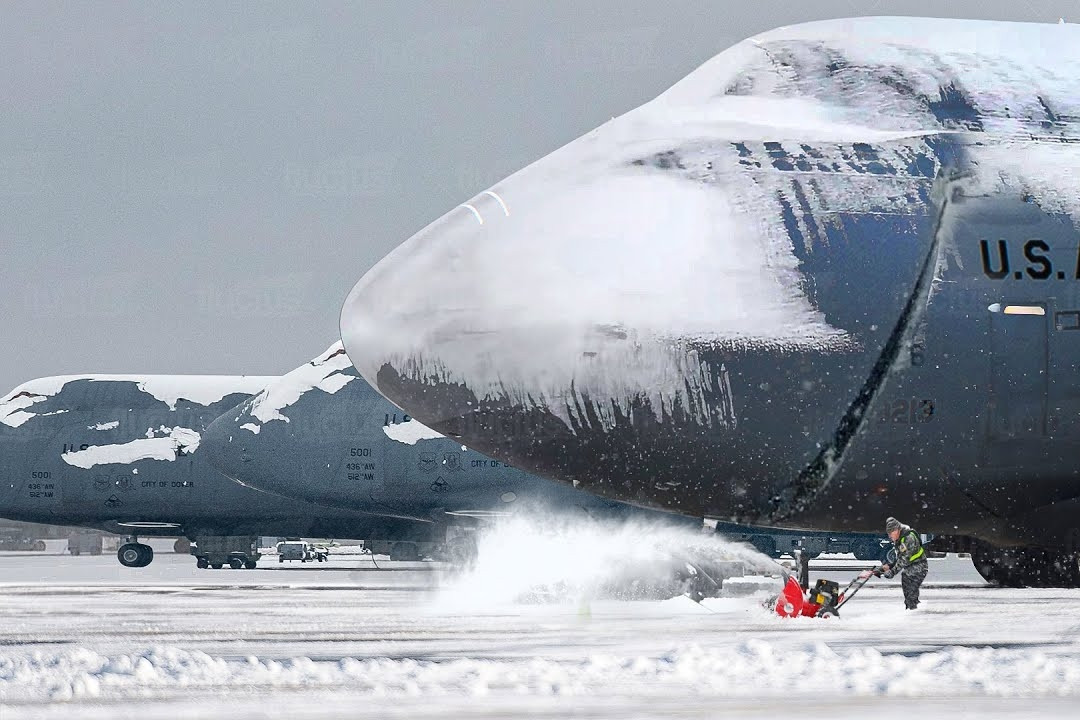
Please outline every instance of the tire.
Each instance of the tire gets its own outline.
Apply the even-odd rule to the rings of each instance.
[[[257,561],[255,560],[249,559],[244,562],[244,568],[251,570],[256,569],[257,565]]]
[[[197,568],[201,569],[205,569],[209,567],[209,563],[206,557],[198,557],[196,562]]]
[[[278,559],[279,563],[283,563],[284,562],[284,558],[281,556],[279,556]]]
[[[174,542],[173,549],[174,553],[179,554],[190,554],[191,546],[191,542],[186,538],[179,538]]]
[[[235,557],[231,557],[228,562],[231,569],[242,569],[244,566],[244,562],[241,558]]]
[[[855,558],[862,561],[873,561],[878,562],[882,561],[884,555],[884,551],[880,543],[869,541],[856,543],[852,548],[852,552]]]
[[[44,542],[38,539],[33,545],[33,550],[38,552],[42,552],[46,550],[46,546]]]
[[[69,551],[71,555],[76,557],[80,555],[80,550],[76,549],[71,549]]]
[[[123,566],[133,568],[138,566],[141,559],[141,554],[138,550],[136,545],[132,543],[127,543],[118,548],[117,555],[119,561]]]
[[[126,543],[117,550],[117,557],[120,563],[125,567],[138,568],[144,567],[150,564],[153,558],[153,551],[151,547],[140,543]]]
[[[209,564],[211,568],[217,570],[222,569],[223,565],[223,563],[217,562]]]

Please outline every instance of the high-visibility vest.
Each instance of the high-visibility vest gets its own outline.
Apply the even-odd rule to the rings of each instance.
[[[919,550],[913,554],[907,560],[908,563],[913,563],[924,556],[925,552],[924,546],[920,545]],[[909,531],[908,536],[914,536],[915,539],[921,543],[921,541],[917,534],[913,531]]]

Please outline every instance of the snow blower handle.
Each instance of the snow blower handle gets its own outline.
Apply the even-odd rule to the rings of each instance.
[[[859,574],[858,579],[867,579],[871,577],[879,577],[886,576],[888,572],[885,565],[880,565],[873,568],[864,570]]]
[[[881,577],[881,566],[870,569],[866,569],[859,573],[849,584],[839,596],[835,609],[837,610],[849,601],[860,589],[866,585],[871,577]]]

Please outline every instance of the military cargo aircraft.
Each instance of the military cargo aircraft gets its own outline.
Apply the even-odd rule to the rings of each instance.
[[[618,500],[745,523],[829,530],[878,531],[889,514],[935,535],[939,549],[968,549],[985,578],[1010,585],[1080,585],[1080,230],[1080,26],[917,18],[859,18],[817,22],[769,31],[727,49],[654,100],[611,121],[481,193],[410,238],[362,278],[344,304],[341,321],[344,346],[364,377],[418,421],[498,460]]]
[[[610,520],[633,519],[639,522],[701,529],[702,519],[651,511],[616,502],[523,472],[480,454],[427,428],[380,396],[356,371],[339,341],[310,362],[267,384],[266,388],[211,424],[202,435],[201,449],[223,474],[253,488],[331,507],[391,513],[429,520],[439,528],[434,534],[449,560],[466,563],[475,551],[473,533],[457,531],[482,527],[485,519],[522,512],[538,514],[564,521],[576,516]],[[873,560],[881,555],[878,536],[846,535],[836,538],[812,533],[791,537],[789,532],[783,547],[802,546],[808,554],[855,549],[856,554]],[[779,543],[762,530],[738,528],[738,538],[774,556]],[[426,549],[403,539],[386,548],[393,558],[412,559]],[[720,526],[727,536],[734,528]]]
[[[272,378],[254,377],[88,375],[44,378],[26,383],[0,399],[0,516],[23,521],[92,527],[129,536],[117,552],[120,563],[129,567],[144,567],[154,559],[151,546],[138,542],[138,536],[183,535],[198,543],[200,538],[218,547],[234,538],[237,546],[230,562],[237,566],[255,567],[248,538],[259,535],[333,537],[381,540],[428,540],[431,523],[396,517],[385,509],[376,514],[321,507],[245,488],[220,474],[208,461],[200,446],[207,424],[266,386]],[[204,559],[195,552],[201,567]]]
[[[201,449],[221,472],[246,486],[331,507],[382,512],[426,520],[441,528],[437,534],[449,544],[453,559],[467,561],[474,551],[472,534],[451,531],[478,527],[483,520],[519,512],[554,513],[563,521],[574,516],[614,519],[628,517],[700,529],[703,520],[644,510],[578,490],[567,485],[531,475],[480,454],[429,429],[401,411],[376,392],[356,371],[339,341],[310,362],[269,383],[266,388],[214,422],[202,434]],[[403,559],[420,554],[404,540],[393,545]]]

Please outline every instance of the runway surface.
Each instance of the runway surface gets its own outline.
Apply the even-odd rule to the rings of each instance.
[[[381,563],[378,571],[367,557],[336,559],[325,565],[263,563],[258,570],[197,570],[190,557],[159,552],[150,568],[122,569],[111,555],[78,558],[42,553],[0,553],[0,718],[379,717],[391,718],[486,717],[585,718],[851,716],[884,711],[965,717],[1073,717],[1080,700],[1080,591],[994,589],[985,585],[965,558],[933,559],[921,610],[905,613],[896,581],[874,581],[844,610],[842,618],[783,620],[762,610],[758,596],[718,598],[698,605],[687,599],[627,602],[566,597],[547,603],[499,600],[466,579],[450,579],[422,564]],[[827,560],[829,578],[847,581],[864,563]]]

